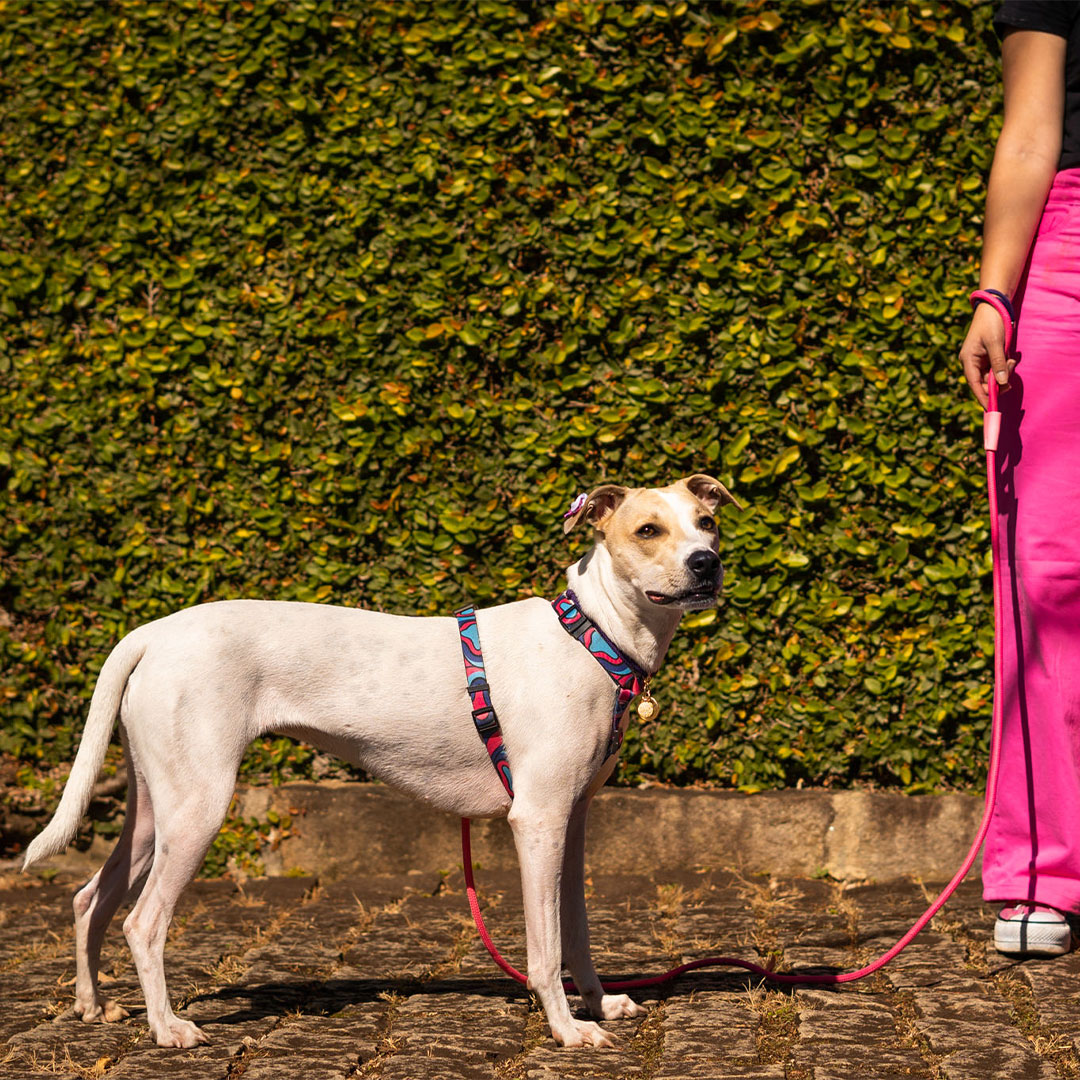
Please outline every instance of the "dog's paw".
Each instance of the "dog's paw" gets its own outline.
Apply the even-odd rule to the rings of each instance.
[[[125,1009],[112,999],[102,999],[95,1000],[91,1005],[82,1006],[76,1002],[73,1010],[75,1015],[81,1018],[84,1023],[90,1023],[99,1021],[109,1023],[116,1022],[125,1018],[129,1015]]]
[[[102,1011],[102,1017],[105,1022],[111,1023],[126,1019],[129,1015],[128,1011],[112,999],[106,999],[103,1004]]]
[[[649,1011],[625,994],[613,995],[604,994],[601,1000],[599,1010],[594,1010],[593,1014],[604,1020],[611,1020],[643,1016]]]
[[[552,1034],[557,1044],[566,1047],[574,1047],[589,1046],[605,1048],[613,1048],[615,1044],[609,1035],[594,1022],[590,1021],[580,1021],[571,1019],[569,1027],[562,1031],[556,1031],[553,1027]]]
[[[169,1019],[163,1030],[154,1032],[157,1045],[161,1047],[190,1048],[210,1042],[210,1037],[190,1021],[182,1020],[174,1016]]]

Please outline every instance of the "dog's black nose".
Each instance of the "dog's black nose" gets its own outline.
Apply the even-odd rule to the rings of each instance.
[[[708,549],[699,549],[691,554],[687,560],[687,567],[698,579],[707,580],[715,578],[720,565],[720,559],[716,553]]]

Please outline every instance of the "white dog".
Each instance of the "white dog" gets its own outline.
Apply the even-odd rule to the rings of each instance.
[[[557,1044],[610,1046],[610,1037],[595,1023],[572,1018],[560,976],[565,963],[592,1015],[606,1020],[645,1012],[625,995],[605,995],[591,960],[584,894],[584,833],[589,800],[610,774],[627,713],[613,710],[614,678],[566,628],[547,599],[529,598],[476,613],[490,691],[514,779],[512,800],[476,731],[456,619],[406,617],[349,608],[291,602],[231,601],[196,606],[134,630],[113,650],[101,670],[74,765],[55,816],[27,850],[24,868],[62,850],[77,831],[119,715],[129,775],[128,812],[121,839],[103,867],[74,897],[77,970],[74,1011],[85,1021],[120,1019],[125,1011],[98,991],[97,972],[103,935],[113,914],[128,896],[136,901],[123,926],[144,992],[149,1026],[160,1046],[191,1047],[208,1039],[196,1025],[173,1015],[166,988],[162,953],[177,898],[197,871],[226,814],[241,759],[249,742],[272,731],[296,737],[337,755],[439,810],[463,817],[508,816],[518,851],[524,896],[529,986],[539,995]],[[683,612],[714,605],[723,580],[714,514],[723,502],[738,503],[717,480],[696,474],[664,488],[638,490],[607,484],[578,499],[566,516],[565,532],[583,520],[594,526],[596,544],[567,574],[581,611],[642,675],[657,672]]]

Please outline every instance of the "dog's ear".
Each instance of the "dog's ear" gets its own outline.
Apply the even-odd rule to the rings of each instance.
[[[744,509],[737,499],[728,491],[724,485],[712,477],[704,474],[694,474],[679,481],[696,497],[702,502],[711,513],[715,513],[719,506],[725,503],[730,503],[740,510]]]
[[[587,495],[583,493],[574,500],[569,511],[564,516],[564,534],[569,533],[582,519],[596,527],[623,501],[628,493],[628,488],[619,485],[605,484],[595,489]]]

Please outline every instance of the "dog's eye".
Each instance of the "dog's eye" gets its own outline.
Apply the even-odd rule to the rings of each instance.
[[[716,528],[715,522],[712,518],[703,516],[703,517],[699,519],[698,526],[700,529],[708,532],[714,531]]]
[[[647,539],[653,538],[660,532],[656,525],[646,523],[636,530],[636,535],[642,538]]]

